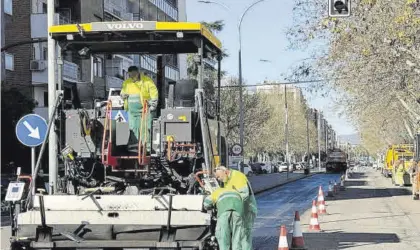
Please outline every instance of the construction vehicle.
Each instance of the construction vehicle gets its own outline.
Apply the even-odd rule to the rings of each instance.
[[[110,93],[109,100],[96,101],[93,109],[66,109],[60,119],[64,141],[60,142],[60,162],[65,167],[58,169],[57,187],[50,195],[28,192],[24,195],[25,185],[16,184],[8,190],[7,199],[14,203],[20,203],[22,209],[13,213],[11,249],[109,248],[116,249],[130,248],[153,249],[198,249],[217,250],[218,246],[215,236],[216,211],[203,210],[204,197],[219,186],[213,175],[213,169],[219,165],[228,163],[228,152],[223,127],[220,121],[221,44],[204,26],[199,23],[125,21],[121,22],[101,22],[52,26],[48,28],[53,39],[61,46],[63,52],[79,52],[92,56],[103,54],[156,54],[158,69],[156,84],[159,92],[158,116],[147,135],[150,140],[141,136],[135,145],[130,144],[130,129],[117,94]],[[181,80],[165,83],[163,54],[175,54],[194,53],[199,67],[198,80]],[[218,61],[217,96],[216,109],[203,90],[203,65],[206,58]],[[146,101],[143,110],[143,118],[149,111]],[[117,119],[116,114],[122,114],[125,119]],[[142,119],[141,125],[145,127],[146,119]],[[33,176],[39,171],[37,167]]]
[[[347,169],[347,154],[343,151],[339,149],[334,149],[330,151],[329,151],[327,155],[326,164],[326,173],[335,172],[345,172]]]
[[[410,162],[414,159],[413,144],[396,144],[394,145],[390,145],[386,152],[385,157],[385,162],[384,167],[382,173],[385,177],[390,177],[394,185],[411,185],[410,174],[407,172],[412,162]],[[402,161],[403,166],[404,166],[402,170],[395,164],[399,161]]]

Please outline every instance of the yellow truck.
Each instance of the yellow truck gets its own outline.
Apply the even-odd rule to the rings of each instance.
[[[414,145],[412,144],[397,144],[395,145],[391,145],[386,152],[384,168],[383,169],[383,175],[387,177],[391,177],[393,185],[411,185],[411,180],[410,175],[408,172],[411,162],[414,158],[414,149],[413,151]],[[397,164],[398,162],[402,162],[402,164]]]

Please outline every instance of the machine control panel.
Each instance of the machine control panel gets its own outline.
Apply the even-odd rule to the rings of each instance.
[[[219,184],[217,180],[218,179],[212,178],[205,178],[204,180],[203,178],[204,186],[205,190],[211,193],[218,188],[219,188]]]
[[[18,201],[22,199],[22,196],[24,192],[25,184],[24,182],[11,182],[10,184],[9,182],[7,193],[5,199],[7,201]]]

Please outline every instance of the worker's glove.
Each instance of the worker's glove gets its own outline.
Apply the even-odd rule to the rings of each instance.
[[[151,100],[148,102],[149,108],[150,111],[155,111],[157,108],[158,100]]]
[[[128,94],[121,94],[121,98],[123,99],[127,99],[128,98]]]

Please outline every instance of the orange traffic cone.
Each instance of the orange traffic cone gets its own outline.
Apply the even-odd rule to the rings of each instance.
[[[292,238],[291,249],[305,249],[303,236],[300,223],[300,217],[298,211],[296,211],[293,225],[293,234]]]
[[[279,241],[278,250],[289,250],[289,248],[287,238],[287,230],[285,226],[286,225],[282,225],[281,227]]]
[[[312,208],[312,212],[310,221],[309,230],[314,231],[321,231],[320,226],[319,224],[317,211],[316,204],[315,200],[313,200]]]
[[[317,205],[319,205],[321,200],[322,198],[322,200],[324,199],[324,195],[322,187],[322,185],[320,185],[319,188],[318,194]]]
[[[318,214],[325,214],[326,212],[325,201],[322,189],[322,185],[321,187],[320,185],[319,190],[317,203],[318,205]]]

